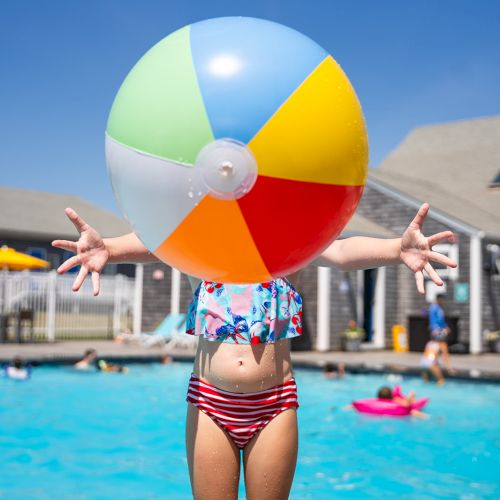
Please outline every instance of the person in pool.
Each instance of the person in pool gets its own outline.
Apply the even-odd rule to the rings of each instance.
[[[19,356],[16,356],[9,365],[5,366],[5,376],[11,379],[16,380],[22,380],[24,381],[29,379],[31,375],[31,367],[28,365],[26,368],[22,360]]]
[[[74,368],[80,370],[88,370],[92,367],[94,367],[94,363],[97,357],[97,352],[95,349],[91,348],[86,350],[82,359],[74,364]]]
[[[99,371],[106,372],[113,372],[124,373],[128,372],[128,368],[122,365],[108,362],[102,359],[101,358],[98,362],[97,360],[96,366]]]
[[[196,499],[237,498],[242,453],[247,499],[288,499],[295,470],[298,446],[297,415],[298,401],[290,354],[290,339],[301,334],[301,298],[291,283],[298,283],[298,274],[264,283],[239,285],[218,283],[189,278],[194,296],[188,312],[187,332],[200,337],[187,397],[186,449],[193,495]],[[420,232],[430,206],[423,204],[401,238],[386,240],[361,237],[355,237],[334,241],[317,260],[318,265],[334,266],[346,271],[405,263],[414,273],[418,290],[424,294],[424,269],[438,286],[443,283],[431,265],[431,260],[454,268],[457,264],[447,257],[433,251],[431,246],[453,238],[453,233],[447,231],[426,237]],[[99,276],[107,262],[152,262],[157,260],[133,233],[105,240],[70,208],[65,212],[81,235],[78,241],[56,240],[52,245],[76,253],[59,267],[58,272],[63,273],[76,266],[81,266],[73,285],[74,292],[80,288],[86,276],[90,273],[95,296],[99,293]]]
[[[403,396],[400,391],[401,390],[396,391],[391,388],[387,386],[382,386],[377,392],[377,398],[384,400],[391,401],[402,406],[409,407],[415,403],[416,397],[415,392],[411,391],[407,396]],[[416,409],[412,409],[409,415],[425,419],[428,415]]]
[[[25,366],[23,360],[18,356],[16,356],[9,365],[5,366],[5,375],[9,378],[16,380],[28,380],[31,375],[31,366]]]
[[[341,362],[337,363],[333,363],[329,362],[324,365],[323,372],[324,377],[330,379],[339,379],[344,377],[345,373],[345,364]]]

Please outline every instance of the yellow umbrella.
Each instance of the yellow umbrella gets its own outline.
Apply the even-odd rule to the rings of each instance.
[[[12,248],[3,245],[0,249],[0,269],[6,269],[18,271],[21,270],[39,268],[50,268],[50,263],[44,260],[19,252]]]

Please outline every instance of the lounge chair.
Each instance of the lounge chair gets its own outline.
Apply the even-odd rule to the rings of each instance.
[[[140,342],[143,346],[149,347],[161,345],[167,345],[169,344],[182,333],[185,332],[186,314],[168,314],[164,319],[157,327],[154,331],[148,334],[141,335]]]
[[[115,338],[115,342],[126,343],[136,343],[147,347],[166,344],[170,340],[170,336],[183,330],[186,319],[186,314],[168,314],[156,328],[154,331],[149,332],[133,333],[123,332]]]
[[[186,334],[186,318],[184,318],[179,327],[171,331],[171,333],[166,340],[165,346],[168,351],[179,349],[187,350],[192,351],[196,350],[198,343],[198,337],[193,335]]]

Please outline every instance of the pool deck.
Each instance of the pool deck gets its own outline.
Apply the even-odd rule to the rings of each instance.
[[[159,361],[164,354],[169,354],[176,360],[190,361],[195,357],[193,352],[180,349],[170,350],[163,347],[145,347],[135,344],[125,344],[108,341],[68,341],[64,342],[37,344],[0,344],[0,363],[8,362],[15,356],[19,356],[27,362],[35,364],[70,364],[81,358],[83,352],[90,347],[95,348],[99,356],[106,359],[127,363],[136,362],[150,362]],[[387,372],[402,374],[415,375],[420,374],[419,363],[421,353],[399,353],[383,350],[356,352],[318,352],[312,351],[292,352],[292,357],[295,367],[321,368],[325,363],[344,363],[348,372],[366,373]],[[500,381],[500,354],[485,353],[480,355],[451,355],[451,364],[457,372],[448,378]]]

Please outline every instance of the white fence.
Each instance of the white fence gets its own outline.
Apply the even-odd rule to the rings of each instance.
[[[111,338],[121,331],[134,329],[141,314],[141,304],[142,280],[136,281],[123,275],[101,276],[100,294],[94,298],[90,279],[86,279],[79,292],[73,292],[71,288],[76,275],[58,275],[53,271],[47,273],[37,272],[14,272],[0,271],[0,312],[2,320],[0,324],[1,333],[4,340],[15,338],[20,335],[25,338],[29,335],[33,340],[50,341],[68,339]]]

